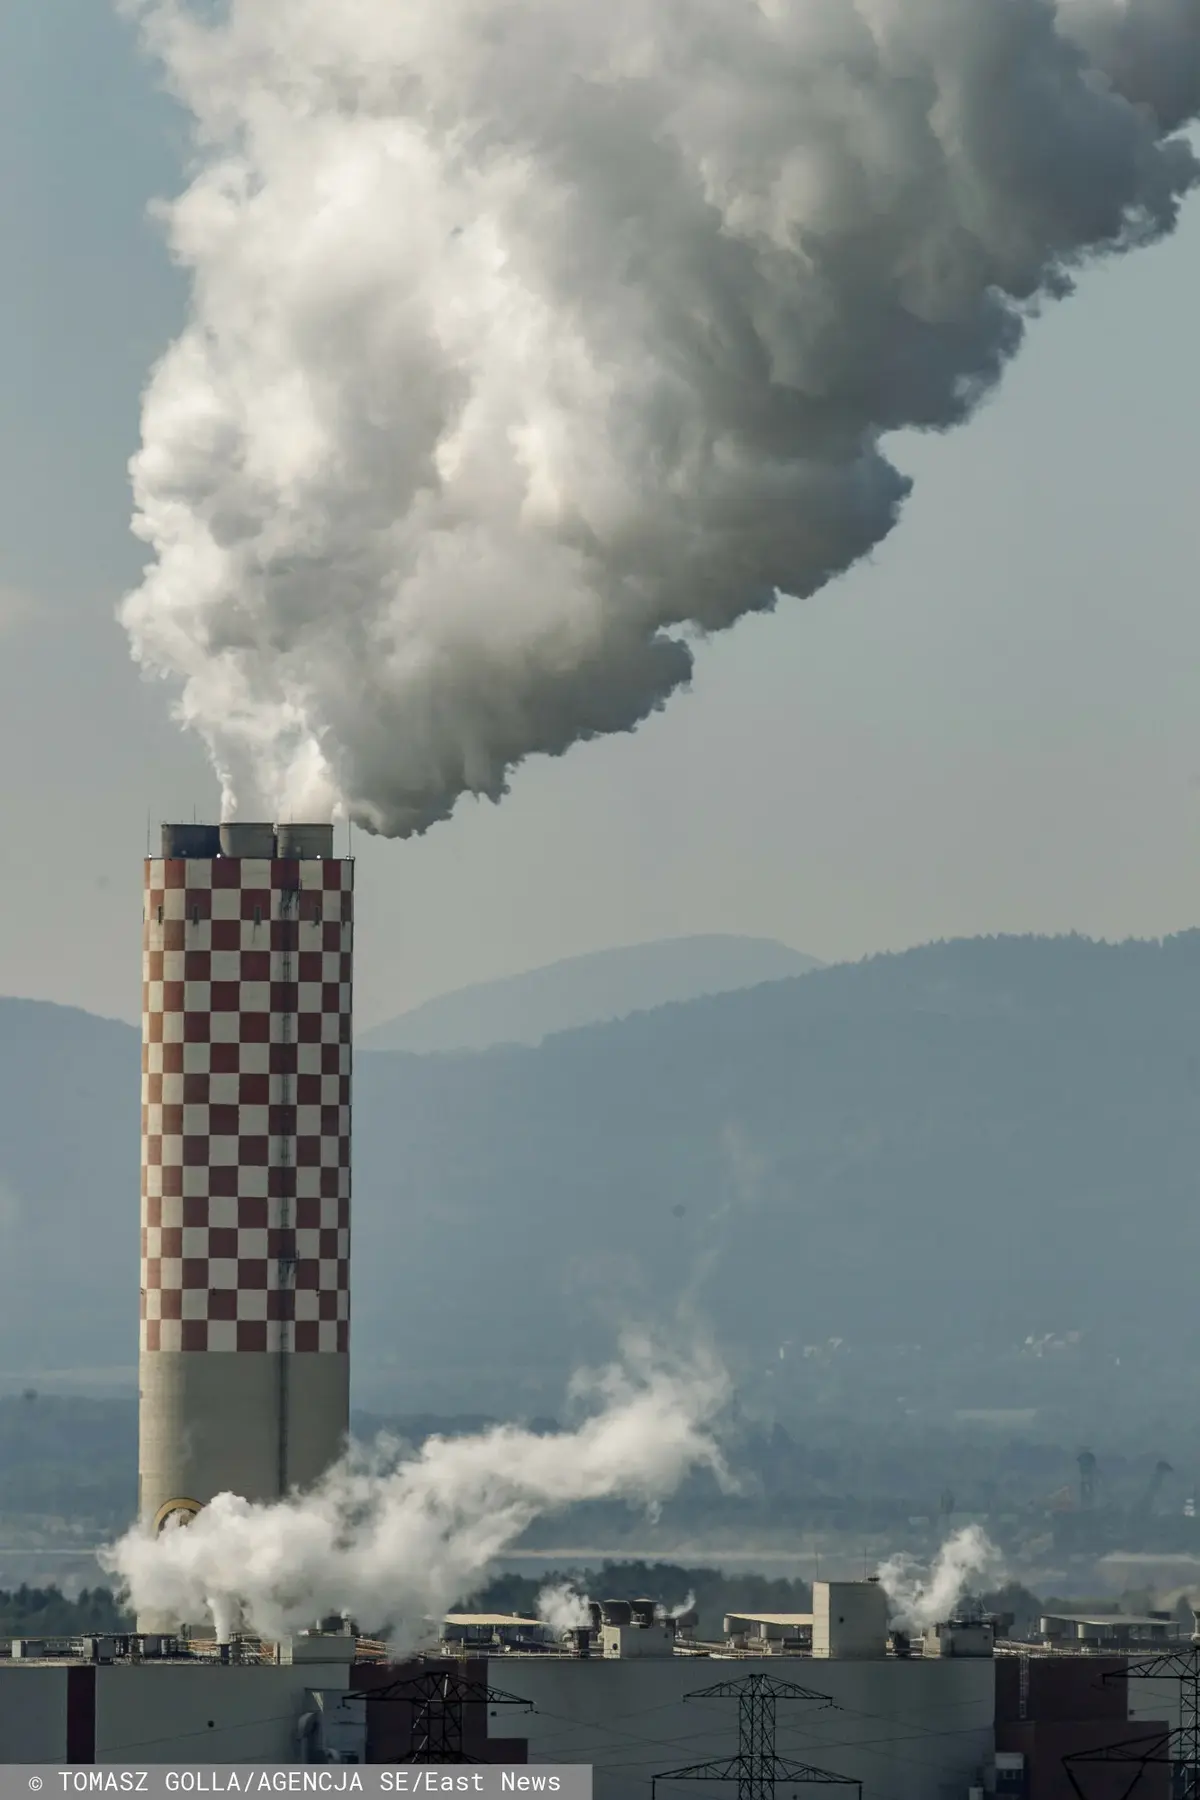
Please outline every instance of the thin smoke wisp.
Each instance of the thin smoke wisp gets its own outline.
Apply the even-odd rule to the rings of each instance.
[[[880,1566],[878,1577],[889,1598],[891,1622],[903,1629],[919,1632],[936,1623],[947,1621],[973,1584],[1000,1580],[1003,1570],[1001,1554],[978,1525],[961,1529],[943,1544],[931,1566],[925,1567],[906,1555],[895,1556]]]
[[[195,1624],[211,1618],[221,1639],[242,1628],[272,1639],[332,1613],[354,1618],[368,1629],[387,1629],[397,1650],[417,1647],[459,1597],[473,1588],[490,1563],[537,1518],[586,1500],[621,1499],[644,1506],[668,1496],[693,1467],[707,1466],[721,1478],[724,1469],[712,1429],[727,1398],[727,1379],[719,1364],[700,1352],[686,1361],[667,1361],[635,1346],[622,1364],[575,1384],[579,1398],[591,1397],[593,1411],[575,1430],[543,1434],[505,1425],[471,1437],[429,1440],[416,1454],[400,1455],[385,1444],[345,1460],[316,1490],[272,1504],[254,1504],[231,1494],[218,1495],[191,1523],[153,1535],[137,1526],[101,1556],[136,1608]]]
[[[191,280],[190,319],[151,375],[133,470],[135,529],[150,551],[142,583],[121,608],[136,659],[175,687],[180,718],[206,740],[229,807],[287,819],[346,812],[370,831],[405,837],[447,817],[464,793],[498,799],[521,761],[639,725],[691,679],[695,642],[786,596],[808,597],[876,548],[896,523],[909,485],[885,454],[887,433],[960,425],[996,386],[1039,302],[1065,295],[1083,266],[1169,234],[1199,169],[1182,129],[1200,108],[1200,0],[481,0],[224,0],[121,0],[195,127],[195,178],[163,211],[173,253]]]

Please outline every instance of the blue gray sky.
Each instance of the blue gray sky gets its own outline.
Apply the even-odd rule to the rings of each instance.
[[[419,843],[354,842],[360,858],[360,1018],[367,1025],[446,989],[602,946],[698,931],[769,934],[829,960],[955,935],[1013,930],[1154,936],[1196,923],[1200,760],[1194,705],[1200,634],[1194,591],[1200,533],[1194,491],[1200,371],[1193,340],[1200,271],[1200,205],[1193,203],[1170,244],[1088,274],[1075,298],[1046,312],[996,400],[962,433],[895,447],[918,484],[904,521],[872,561],[813,600],[746,623],[701,650],[694,688],[639,732],[523,768],[503,806],[470,803]],[[113,608],[137,578],[143,552],[128,534],[127,459],[136,445],[140,387],[181,319],[185,296],[147,209],[181,183],[185,129],[102,0],[9,0],[0,13],[0,230],[6,253],[0,297],[0,732],[7,778],[0,789],[1,990],[134,1018],[138,1003],[140,867],[149,819],[214,815],[218,795],[201,751],[170,722],[168,693],[135,673]]]

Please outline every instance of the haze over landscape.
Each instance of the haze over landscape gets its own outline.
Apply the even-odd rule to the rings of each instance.
[[[630,1321],[704,1331],[734,1376],[743,1421],[731,1441],[750,1484],[729,1500],[689,1483],[652,1524],[623,1506],[586,1507],[530,1536],[528,1545],[672,1556],[688,1551],[737,1570],[811,1576],[813,1552],[851,1573],[865,1545],[926,1547],[945,1492],[1007,1545],[1008,1567],[1045,1586],[1071,1579],[1046,1506],[1073,1487],[1078,1443],[1099,1447],[1110,1513],[1098,1514],[1093,1585],[1138,1579],[1120,1553],[1157,1544],[1161,1568],[1187,1570],[1182,1501],[1200,1478],[1195,1329],[1189,1324],[1200,1138],[1200,934],[1160,943],[1033,939],[955,941],[582,1026],[533,1046],[428,1054],[362,1051],[356,1085],[355,1430],[466,1431],[488,1420],[561,1418],[565,1387],[578,1363],[602,1360]],[[0,1271],[0,1581],[99,1578],[87,1546],[121,1526],[131,1505],[135,1417],[136,1214],[137,1144],[123,1103],[139,1057],[134,1031],[75,1010],[0,1001],[0,1141],[5,1149]],[[1156,1462],[1166,1455],[1172,1469],[1153,1522],[1136,1514]]]
[[[625,1324],[652,1317],[703,1320],[757,1407],[786,1421],[829,1405],[888,1417],[1047,1407],[1065,1424],[1132,1431],[1191,1402],[1197,1379],[1189,1356],[1160,1357],[1162,1318],[1189,1344],[1189,1285],[1199,1223],[1192,1197],[1200,1139],[1200,936],[1191,932],[1161,944],[1013,938],[954,942],[664,1007],[549,1037],[539,1046],[431,1055],[361,1051],[356,1070],[355,1385],[360,1406],[489,1414],[553,1412],[576,1360],[602,1358]],[[5,1200],[0,1296],[0,1362],[11,1386],[131,1387],[137,1275],[137,1137],[124,1102],[138,1067],[137,1033],[77,1011],[9,1000],[0,1003],[0,1118]],[[1047,1360],[1026,1344],[1071,1339]],[[50,1280],[61,1303],[48,1313],[40,1298]],[[1143,1388],[1147,1358],[1154,1367],[1152,1403]]]

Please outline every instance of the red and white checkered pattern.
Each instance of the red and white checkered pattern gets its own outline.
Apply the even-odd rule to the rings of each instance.
[[[220,859],[153,859],[146,861],[143,954],[141,1347],[148,1351],[344,1352],[348,1350],[353,880],[353,861]]]

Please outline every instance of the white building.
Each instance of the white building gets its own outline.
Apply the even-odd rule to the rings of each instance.
[[[776,1755],[861,1783],[864,1800],[967,1800],[971,1789],[981,1787],[994,1750],[995,1678],[990,1635],[958,1639],[958,1655],[942,1651],[907,1658],[887,1655],[887,1602],[876,1583],[816,1583],[812,1656],[679,1651],[661,1625],[605,1627],[591,1657],[501,1655],[488,1661],[488,1685],[531,1703],[532,1711],[519,1717],[497,1710],[488,1727],[497,1738],[518,1732],[527,1739],[530,1763],[592,1763],[595,1800],[624,1800],[649,1793],[651,1781],[674,1769],[730,1757],[738,1750],[739,1707],[735,1689],[755,1674],[810,1691],[814,1698],[781,1698],[774,1702]],[[722,1789],[685,1780],[658,1782],[659,1800],[717,1793]],[[735,1691],[728,1697],[693,1697],[719,1685]],[[740,1615],[729,1622],[750,1624],[757,1615]]]

